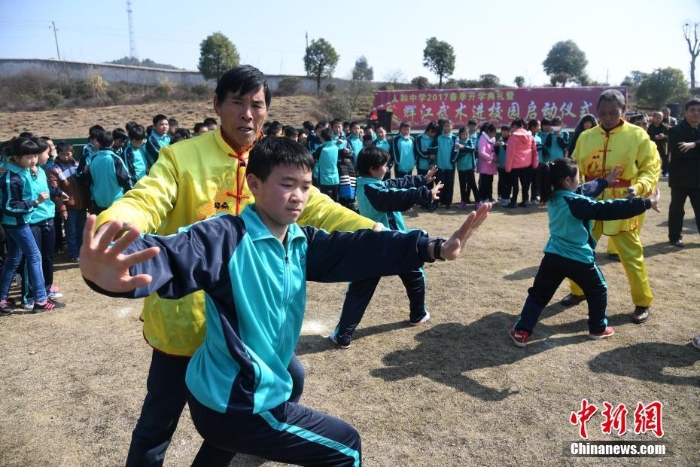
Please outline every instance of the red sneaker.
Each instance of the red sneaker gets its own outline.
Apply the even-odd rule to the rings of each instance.
[[[31,313],[36,313],[58,309],[64,308],[66,304],[59,303],[54,301],[48,298],[45,302],[41,303],[35,302]]]
[[[517,330],[513,328],[509,330],[509,335],[517,347],[525,347],[529,339],[530,333],[526,331],[522,330]]]
[[[614,330],[612,327],[608,326],[601,332],[599,333],[591,333],[589,334],[589,338],[595,340],[603,339],[611,336],[614,334]]]

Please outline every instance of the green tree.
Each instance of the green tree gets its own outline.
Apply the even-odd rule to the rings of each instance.
[[[500,79],[496,75],[490,74],[484,74],[480,76],[479,80],[481,87],[488,88],[493,88],[501,86]]]
[[[428,78],[421,76],[417,76],[419,77],[416,77],[411,80],[411,84],[414,88],[420,90],[427,89],[431,86],[430,85]]]
[[[373,68],[369,66],[366,57],[362,56],[356,60],[354,68],[352,72],[352,79],[356,80],[373,81]]]
[[[316,40],[312,40],[310,45],[306,49],[306,53],[304,57],[304,64],[307,75],[316,78],[317,86],[317,94],[320,94],[321,78],[331,78],[339,59],[339,56],[331,44],[323,38]]]
[[[226,36],[219,32],[210,35],[200,43],[200,56],[198,68],[203,77],[208,80],[211,79],[216,80],[226,71],[238,65],[240,61],[240,57],[234,45]]]
[[[637,90],[636,96],[640,104],[658,109],[677,98],[681,98],[689,92],[688,84],[681,70],[670,67],[660,69],[656,69],[641,82]]]
[[[514,80],[514,82],[518,88],[520,88],[524,87],[525,83],[525,78],[522,76],[516,76]]]
[[[439,83],[438,87],[442,89],[443,77],[448,77],[454,73],[455,65],[456,60],[453,47],[449,43],[442,41],[438,41],[434,36],[426,41],[426,46],[424,50],[424,66],[437,75],[439,79]]]
[[[552,47],[543,63],[544,70],[550,77],[551,84],[555,86],[560,83],[563,88],[567,83],[571,81],[584,85],[589,81],[585,69],[588,63],[585,53],[571,40],[558,42]]]
[[[685,23],[683,29],[684,37],[687,43],[688,49],[691,56],[690,67],[690,77],[691,81],[690,84],[691,88],[695,88],[695,80],[696,60],[700,52],[700,38],[699,34],[700,26],[700,22],[692,23]]]

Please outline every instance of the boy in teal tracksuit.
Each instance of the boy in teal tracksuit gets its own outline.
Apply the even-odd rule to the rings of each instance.
[[[437,198],[441,185],[437,184],[432,190],[426,186],[434,180],[435,167],[426,177],[418,175],[408,175],[401,178],[384,180],[384,175],[388,170],[387,163],[390,157],[387,151],[371,146],[362,150],[358,159],[357,199],[360,214],[382,224],[388,229],[400,231],[407,230],[401,212],[409,209],[415,204],[428,204]],[[354,331],[359,324],[379,282],[380,276],[351,282],[348,288],[340,319],[330,338],[339,348],[347,348],[350,344]],[[409,323],[414,326],[422,324],[431,318],[425,307],[425,278],[422,267],[399,275],[406,289],[410,304]]]
[[[191,396],[188,403],[194,425],[206,441],[228,451],[245,453],[284,463],[308,465],[361,466],[360,435],[346,422],[289,401],[293,383],[287,369],[300,335],[306,302],[306,281],[338,281],[362,279],[368,275],[391,275],[420,267],[424,262],[445,257],[453,260],[473,230],[485,219],[488,210],[472,215],[448,242],[429,238],[421,230],[405,233],[386,231],[328,232],[295,224],[306,203],[311,185],[312,157],[304,147],[287,138],[265,138],[250,151],[246,179],[257,203],[247,206],[239,216],[223,215],[204,220],[166,237],[129,232],[111,244],[122,223],[113,223],[95,237],[89,233],[81,257],[81,271],[92,289],[111,296],[143,297],[155,292],[165,298],[178,298],[199,290],[205,291],[207,334],[188,366],[186,380]],[[86,229],[91,233],[96,220],[91,216]]]
[[[104,131],[96,137],[100,148],[94,156],[87,173],[90,184],[91,197],[93,204],[92,212],[97,215],[109,207],[113,202],[122,197],[125,192],[132,188],[131,177],[124,163],[111,149],[111,143],[112,135],[109,131]]]
[[[472,204],[469,194],[473,193],[474,197],[474,202],[478,201],[478,187],[475,177],[476,162],[477,138],[476,132],[470,134],[468,127],[461,127],[458,133],[458,142],[461,147],[459,147],[456,156],[456,163],[458,175],[460,192],[460,203],[457,208],[462,209],[466,208],[467,204]]]
[[[314,152],[314,158],[317,162],[315,167],[316,177],[318,181],[320,191],[328,196],[336,202],[339,198],[339,184],[340,182],[338,164],[339,152],[337,144],[332,139],[332,131],[329,127],[320,131],[321,144]]]

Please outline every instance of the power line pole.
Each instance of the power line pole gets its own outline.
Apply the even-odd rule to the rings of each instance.
[[[306,44],[306,45],[307,50],[309,46],[308,41],[308,32],[305,32]]]
[[[58,42],[57,35],[57,29],[55,25],[54,21],[52,21],[52,26],[55,38],[55,41],[58,59],[59,61],[61,60]]]
[[[132,16],[131,1],[127,0],[127,8],[128,18],[129,30],[130,52],[130,58],[137,58],[137,54],[133,30]]]

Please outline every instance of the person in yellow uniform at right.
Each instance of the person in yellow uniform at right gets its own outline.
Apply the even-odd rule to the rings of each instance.
[[[597,103],[597,109],[600,125],[582,133],[577,142],[572,158],[577,161],[581,175],[586,180],[592,180],[598,177],[606,177],[615,166],[621,166],[621,173],[617,182],[608,186],[598,199],[613,199],[631,196],[644,196],[656,188],[660,174],[660,160],[656,146],[644,129],[626,122],[622,117],[626,109],[625,99],[621,92],[613,89],[602,91]],[[597,241],[601,235],[606,235],[616,248],[628,279],[635,308],[632,317],[633,322],[639,324],[647,320],[653,299],[643,252],[643,246],[639,237],[640,220],[638,216],[630,219],[609,221],[595,221],[593,235]],[[565,306],[573,306],[586,299],[583,292],[575,283],[571,282],[571,293],[562,299],[561,304]]]

